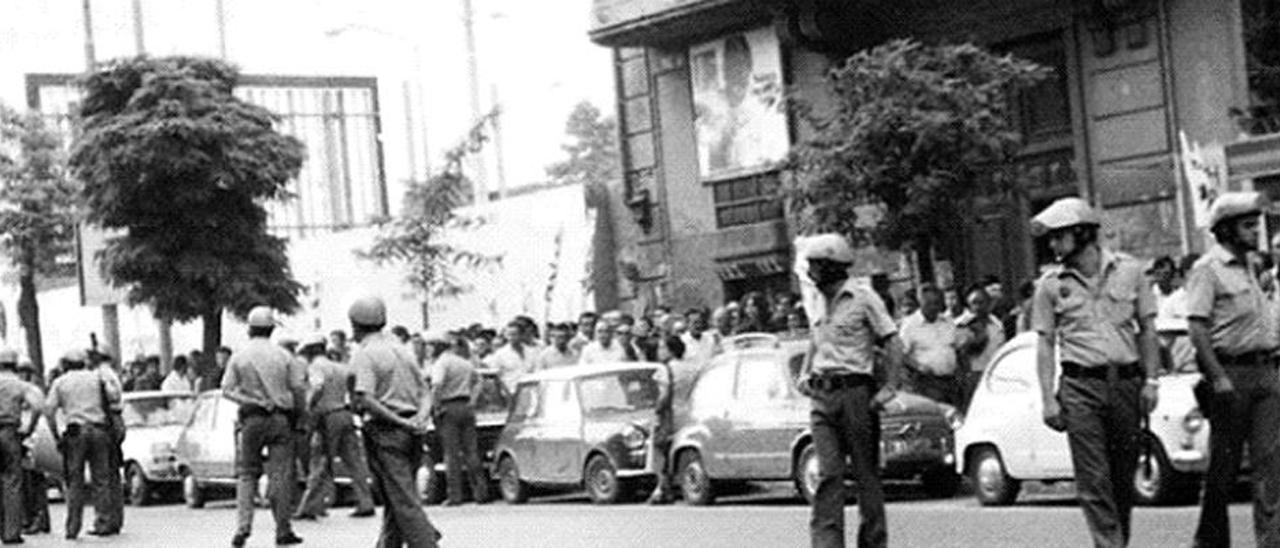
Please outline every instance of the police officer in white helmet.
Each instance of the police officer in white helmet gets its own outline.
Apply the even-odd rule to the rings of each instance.
[[[435,548],[441,536],[423,510],[415,479],[424,458],[424,438],[430,421],[431,395],[427,380],[409,348],[383,332],[386,322],[385,303],[379,297],[363,297],[353,302],[348,313],[357,345],[351,354],[350,363],[355,375],[355,402],[367,413],[363,428],[370,469],[385,502],[382,525],[377,547]]]
[[[1260,215],[1267,206],[1266,199],[1257,192],[1227,192],[1217,198],[1210,208],[1211,229],[1217,243],[1193,265],[1185,285],[1190,336],[1204,379],[1211,386],[1209,401],[1201,402],[1211,420],[1209,466],[1205,478],[1201,512],[1193,546],[1202,547],[1226,547],[1231,545],[1227,509],[1240,467],[1243,444],[1247,439],[1254,486],[1254,529],[1257,546],[1280,546],[1280,386],[1274,353],[1280,345],[1268,308],[1274,305],[1264,295],[1257,278]]]
[[[864,547],[887,546],[887,527],[879,466],[880,427],[879,412],[892,395],[898,382],[903,353],[894,322],[881,299],[870,289],[851,281],[849,271],[854,259],[853,251],[844,235],[824,234],[810,238],[800,253],[807,262],[806,274],[821,294],[823,312],[815,318],[812,344],[797,388],[812,400],[810,420],[813,442],[819,461],[819,475],[810,524],[811,542],[814,547],[843,547],[845,543],[844,512],[846,459],[852,466],[861,520],[857,536],[857,546]],[[882,387],[875,374],[876,346],[886,349],[888,383]]]
[[[1141,439],[1140,420],[1156,406],[1158,355],[1153,321],[1156,310],[1153,294],[1145,278],[1143,265],[1133,257],[1101,248],[1098,238],[1101,217],[1080,198],[1061,198],[1030,220],[1033,234],[1046,239],[1058,262],[1037,281],[1030,320],[1039,337],[1037,360],[1043,405],[1043,421],[1053,429],[1067,432],[1080,504],[1096,546],[1127,546],[1134,498],[1132,482],[1138,461]],[[1056,380],[1055,346],[1061,361],[1061,380]]]

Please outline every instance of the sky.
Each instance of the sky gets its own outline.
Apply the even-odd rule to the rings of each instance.
[[[402,97],[403,82],[411,82],[412,108],[426,120],[415,125],[415,145],[420,148],[425,133],[427,151],[414,160],[420,171],[427,161],[438,166],[442,150],[458,142],[471,121],[462,0],[224,0],[228,57],[248,73],[377,76],[384,96]],[[588,99],[606,112],[612,112],[613,84],[609,50],[591,43],[586,36],[591,0],[472,0],[481,80],[482,111],[495,102],[502,104],[502,152],[508,187],[543,181],[545,166],[560,159],[564,122],[574,103]],[[8,0],[0,3],[0,100],[17,105],[25,104],[22,75],[29,72],[78,72],[85,64],[80,0]],[[142,0],[144,46],[149,54],[218,54],[215,0]],[[135,54],[131,0],[91,0],[98,59]],[[396,101],[385,101],[383,118],[393,131],[404,115]],[[388,173],[404,170],[406,159],[389,152]],[[496,160],[489,156],[490,179],[496,178]],[[388,139],[404,137],[389,130]]]

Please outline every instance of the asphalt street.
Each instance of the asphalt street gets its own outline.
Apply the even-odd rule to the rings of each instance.
[[[428,513],[444,534],[443,545],[453,547],[678,547],[807,546],[808,508],[790,496],[784,485],[758,492],[726,499],[711,507],[625,505],[596,507],[577,495],[535,499],[520,507],[498,503],[484,506],[428,507]],[[982,508],[968,495],[946,500],[924,499],[907,488],[891,488],[888,510],[891,546],[961,547],[966,546],[1039,548],[1088,546],[1089,541],[1083,519],[1069,492],[1057,488],[1025,496],[1009,508]],[[125,533],[118,537],[105,539],[83,536],[76,544],[88,546],[171,547],[189,548],[227,546],[235,524],[234,503],[224,499],[197,510],[174,504],[127,509]],[[336,508],[320,522],[297,522],[295,531],[306,540],[303,546],[354,548],[373,545],[381,518],[349,518],[349,508]],[[1196,506],[1163,508],[1139,508],[1135,514],[1133,547],[1188,546],[1197,515]],[[1235,546],[1252,546],[1250,506],[1242,501],[1230,508]],[[28,546],[67,546],[59,532],[65,513],[62,503],[52,506],[56,535],[27,536]],[[272,546],[274,537],[269,512],[259,509],[255,517],[255,531],[249,546]],[[851,504],[847,509],[851,547],[858,508]],[[86,523],[91,523],[92,510],[86,511]]]

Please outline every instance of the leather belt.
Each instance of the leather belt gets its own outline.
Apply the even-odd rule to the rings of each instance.
[[[1129,379],[1143,377],[1145,374],[1140,366],[1136,363],[1089,367],[1073,362],[1062,362],[1062,376],[1070,378],[1079,378],[1103,380],[1108,379],[1109,370],[1114,368],[1116,379]]]
[[[820,374],[810,377],[809,381],[811,389],[823,391],[831,391],[862,386],[870,386],[874,385],[874,378],[869,375],[850,373],[829,374]]]

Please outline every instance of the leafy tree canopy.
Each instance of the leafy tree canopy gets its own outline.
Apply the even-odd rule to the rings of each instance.
[[[57,131],[49,127],[38,113],[21,114],[0,104],[0,168],[0,239],[15,266],[32,269],[42,275],[65,274],[56,262],[56,258],[68,256],[73,251],[79,187],[67,176],[61,138]]]
[[[467,157],[480,151],[487,140],[485,130],[500,114],[495,109],[477,121],[462,142],[446,152],[444,168],[424,181],[409,181],[401,214],[391,222],[387,232],[377,237],[372,247],[359,255],[378,264],[401,263],[408,267],[407,281],[425,297],[448,297],[460,295],[470,290],[470,286],[453,273],[454,266],[482,267],[497,262],[500,258],[467,250],[444,241],[443,236],[447,229],[467,229],[483,224],[483,218],[462,214],[457,209],[473,201],[474,187],[465,175],[463,166]]]
[[[295,310],[301,288],[289,270],[283,239],[267,234],[264,201],[287,198],[287,183],[298,174],[305,156],[303,143],[274,129],[276,118],[270,111],[233,96],[239,71],[220,60],[189,57],[137,58],[112,62],[80,80],[86,94],[79,112],[84,131],[72,146],[71,165],[76,176],[83,181],[88,220],[102,226],[125,230],[124,235],[110,240],[102,258],[107,275],[117,284],[129,286],[129,302],[151,304],[158,318],[185,321],[203,315],[207,320],[225,308],[242,317],[253,305],[266,304],[285,311]]]
[[[554,181],[562,183],[581,183],[590,188],[594,185],[601,185],[620,176],[620,159],[617,141],[617,124],[615,119],[603,116],[598,108],[588,101],[582,101],[575,106],[566,122],[565,132],[570,141],[561,146],[568,158],[547,167],[547,174]]]
[[[981,187],[1008,188],[1016,178],[1010,165],[1022,142],[1013,119],[1016,93],[1044,78],[1048,70],[1010,56],[998,56],[970,44],[931,46],[908,40],[897,40],[853,55],[829,73],[827,83],[832,105],[797,104],[797,113],[813,127],[815,134],[794,146],[786,165],[784,189],[801,224],[806,231],[838,231],[860,241],[872,241],[895,249],[907,243],[926,242],[955,228],[959,205]],[[858,219],[858,214],[876,210],[880,219]]]

